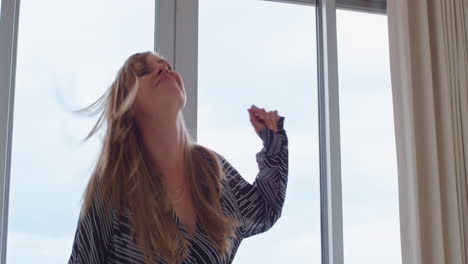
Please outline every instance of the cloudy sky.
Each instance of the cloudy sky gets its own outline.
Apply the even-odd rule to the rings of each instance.
[[[21,0],[14,116],[7,263],[65,263],[70,255],[84,188],[96,160],[101,138],[95,137],[83,144],[79,143],[97,119],[71,115],[69,110],[87,106],[101,95],[115,78],[117,70],[131,53],[153,49],[154,38],[154,1],[106,1]],[[252,104],[279,112],[285,119],[285,126],[289,139],[289,177],[287,195],[282,217],[269,232],[243,240],[234,263],[298,263],[321,263],[318,138],[315,15],[315,7],[253,0],[200,0],[199,28],[198,143],[212,148],[225,156],[247,181],[253,182],[258,171],[255,156],[262,146],[249,121],[247,110]],[[387,16],[338,10],[337,15],[341,132],[344,243],[345,263],[401,263],[399,233],[396,161],[388,53]]]

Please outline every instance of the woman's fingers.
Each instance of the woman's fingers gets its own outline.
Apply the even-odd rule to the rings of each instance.
[[[279,121],[280,117],[279,118],[278,112],[276,109],[273,113],[273,115],[274,115],[276,120]]]
[[[271,120],[269,112],[266,112],[265,115],[265,123],[268,128],[271,129]]]
[[[259,108],[253,105],[251,109],[253,110],[254,115],[258,120],[266,125],[267,120],[266,119],[266,112],[264,108]]]
[[[257,133],[264,127],[264,123],[257,117],[255,115],[254,111],[252,109],[248,109],[250,120],[254,129]]]
[[[266,124],[265,115],[265,110],[263,108],[261,109],[255,106],[253,106],[252,105],[251,110],[255,119],[256,120],[262,124]]]
[[[263,125],[274,131],[275,132],[277,132],[278,128],[278,122],[280,118],[279,117],[277,110],[273,111],[268,111],[268,112],[263,108],[259,108],[254,105],[253,104],[249,112],[251,115],[251,122],[252,120],[252,116],[254,117],[257,122],[256,121],[256,125],[253,121],[252,123],[254,126],[256,131],[258,132],[260,126],[260,129],[263,128]]]
[[[274,119],[273,113],[271,110],[270,113],[269,111],[267,115],[268,125],[269,123],[269,128],[275,132],[276,132],[276,129]]]
[[[278,116],[278,112],[276,109],[273,113],[274,119],[274,123],[276,131],[278,128],[278,123],[280,119],[279,114]]]
[[[253,108],[255,114],[257,114],[260,119],[265,120],[266,118],[266,112],[264,108],[259,108],[255,106],[251,107]]]

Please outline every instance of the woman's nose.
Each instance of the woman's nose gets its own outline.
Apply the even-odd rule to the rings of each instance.
[[[160,69],[161,73],[166,73],[170,70],[169,69],[167,65],[162,66],[162,67],[161,71]]]

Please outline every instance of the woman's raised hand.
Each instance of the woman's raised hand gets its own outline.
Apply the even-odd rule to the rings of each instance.
[[[254,105],[252,105],[250,109],[247,109],[249,113],[250,116],[250,120],[257,134],[262,128],[266,127],[272,130],[276,133],[278,129],[278,121],[280,118],[277,111],[267,111],[266,112],[264,108],[259,108]]]

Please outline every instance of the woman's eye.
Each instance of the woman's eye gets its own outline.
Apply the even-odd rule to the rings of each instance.
[[[140,77],[144,76],[145,75],[150,73],[150,71],[146,70],[142,71],[137,75]],[[169,70],[173,70],[173,69],[168,63],[167,66]],[[157,74],[158,76],[161,72],[161,69],[158,69]]]

